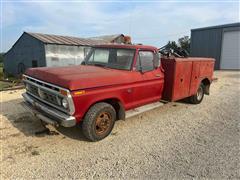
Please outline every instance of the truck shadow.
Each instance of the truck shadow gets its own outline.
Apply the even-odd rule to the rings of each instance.
[[[88,141],[84,136],[81,130],[80,125],[76,125],[76,126],[68,128],[62,127],[55,128],[59,131],[57,132],[59,132],[66,137],[77,140],[84,141]]]
[[[16,128],[26,136],[40,137],[60,135],[64,138],[69,138],[74,139],[80,141],[88,141],[84,136],[82,132],[81,131],[80,125],[78,125],[74,127],[69,128],[59,127],[55,128],[47,125],[47,129],[43,126],[40,120],[35,117],[29,112],[22,107],[20,103],[23,101],[21,97],[17,99],[11,100],[10,101],[2,102],[2,111],[3,121],[7,121],[11,123],[13,127],[15,127]],[[178,103],[189,104],[184,100],[180,100],[182,101],[178,101]],[[173,106],[177,106],[174,102]],[[6,127],[2,127],[1,130],[2,130]]]
[[[3,122],[6,121],[12,124],[12,126],[16,128],[27,136],[32,136],[36,130],[37,131],[42,130],[43,128],[40,122],[35,119],[31,114],[31,113],[26,111],[20,104],[22,102],[22,98],[17,98],[19,99],[16,99],[4,102],[1,103],[2,107],[2,110]]]
[[[43,126],[40,120],[35,117],[29,112],[22,107],[20,103],[23,101],[22,98],[17,98],[19,99],[16,99],[4,102],[1,102],[2,110],[1,114],[3,118],[3,123],[5,124],[9,122],[12,126],[16,128],[26,136],[30,136],[41,137],[48,136],[61,135],[65,137],[82,141],[87,141],[87,140],[83,135],[79,126],[77,126],[69,128],[60,127],[56,128],[48,126],[47,127],[47,128]],[[8,128],[4,126],[0,128],[3,130]]]
[[[184,104],[193,104],[191,103],[190,102],[189,98],[184,98],[186,99],[183,99],[176,101],[177,103]]]

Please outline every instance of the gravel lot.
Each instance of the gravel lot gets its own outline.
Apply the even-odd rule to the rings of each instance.
[[[206,96],[201,104],[197,105],[192,105],[181,102],[169,103],[156,109],[128,119],[124,121],[117,121],[112,134],[107,138],[99,142],[92,143],[85,140],[82,135],[78,127],[72,128],[62,128],[56,129],[51,126],[50,133],[36,134],[34,133],[44,130],[40,123],[35,119],[18,104],[22,101],[21,94],[24,90],[1,92],[1,99],[2,108],[1,117],[1,163],[0,161],[2,179],[11,178],[21,178],[28,179],[32,178],[43,179],[53,179],[62,178],[67,179],[74,178],[107,179],[111,178],[120,179],[143,179],[147,178],[156,179],[162,178],[173,179],[211,178],[218,179],[240,179],[240,173],[240,71],[218,71],[214,75],[219,78],[217,82],[213,83],[210,96]]]

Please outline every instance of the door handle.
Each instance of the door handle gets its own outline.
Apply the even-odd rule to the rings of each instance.
[[[155,74],[156,77],[161,77],[161,75],[159,74]]]

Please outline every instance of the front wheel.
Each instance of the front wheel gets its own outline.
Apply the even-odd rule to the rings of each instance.
[[[203,101],[204,95],[204,85],[201,83],[198,89],[196,94],[190,97],[189,99],[192,104],[197,104],[201,103],[202,99]]]
[[[115,110],[110,104],[102,102],[103,103],[98,103],[92,106],[87,113],[84,118],[82,124],[82,130],[85,137],[91,141],[98,141],[103,139],[108,136],[111,132],[114,126],[116,118],[116,112]]]

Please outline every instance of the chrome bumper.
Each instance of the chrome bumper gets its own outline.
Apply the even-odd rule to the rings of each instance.
[[[31,113],[38,118],[45,122],[49,124],[56,125],[60,125],[66,127],[71,127],[76,125],[76,120],[74,116],[70,116],[61,112],[61,111],[55,109],[49,106],[44,104],[38,100],[37,100],[30,95],[26,94],[28,93],[23,93],[22,95],[25,101],[22,104],[28,111],[29,109]]]

